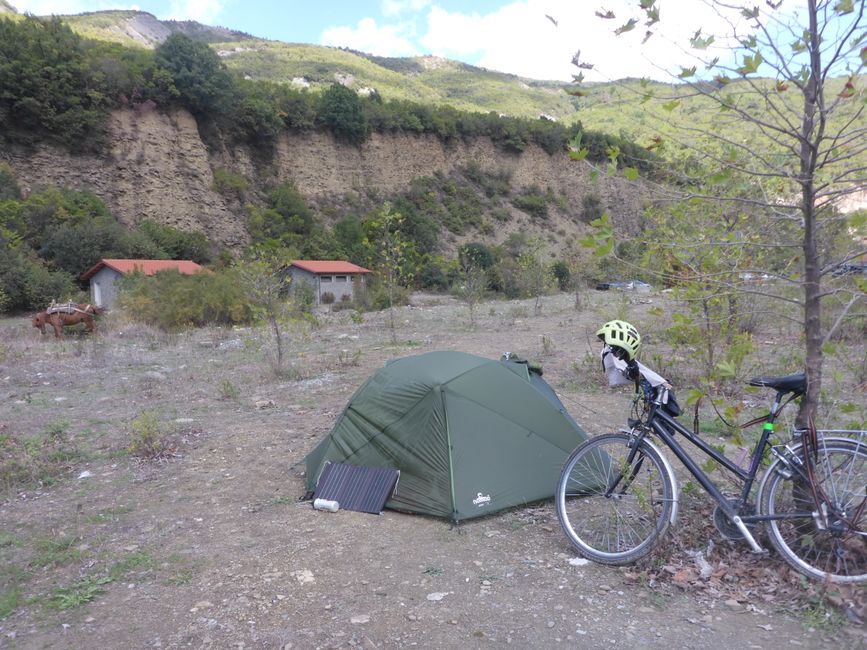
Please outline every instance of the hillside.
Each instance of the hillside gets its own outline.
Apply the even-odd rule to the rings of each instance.
[[[255,152],[236,146],[215,151],[202,141],[196,120],[184,110],[166,114],[148,108],[113,112],[109,129],[110,152],[105,155],[74,155],[59,147],[44,144],[31,148],[9,147],[0,150],[0,161],[9,164],[25,193],[46,184],[90,190],[103,199],[116,217],[129,227],[149,218],[185,230],[204,232],[219,246],[237,250],[248,243],[246,203],[262,203],[265,183],[290,179],[322,218],[333,222],[352,211],[358,214],[408,189],[419,179],[449,176],[472,164],[487,174],[509,179],[501,195],[493,199],[500,208],[471,215],[472,224],[455,232],[444,229],[438,240],[438,253],[453,254],[460,243],[478,238],[501,244],[516,230],[543,238],[553,254],[561,252],[585,231],[580,215],[586,196],[591,196],[618,221],[634,222],[644,200],[633,184],[617,177],[595,176],[587,164],[570,162],[565,153],[553,156],[532,145],[522,154],[502,152],[487,138],[446,144],[434,136],[374,135],[360,147],[342,143],[323,132],[280,135],[267,178],[257,166]],[[535,217],[513,206],[510,201],[532,187],[549,197],[547,215]],[[215,187],[215,172],[226,170],[250,183],[244,205],[232,194],[221,194]],[[466,203],[483,209],[481,202]]]
[[[408,100],[430,104],[447,104],[458,109],[486,113],[492,111],[520,117],[536,118],[546,115],[565,120],[574,119],[574,102],[558,82],[545,82],[487,70],[436,57],[386,58],[325,46],[270,41],[230,29],[203,25],[192,21],[161,21],[147,12],[129,10],[92,12],[61,17],[75,31],[88,38],[116,42],[129,46],[153,48],[172,33],[180,32],[197,40],[211,44],[218,52],[229,69],[237,71],[251,79],[288,83],[316,89],[338,81],[356,89],[375,90],[387,99]]]

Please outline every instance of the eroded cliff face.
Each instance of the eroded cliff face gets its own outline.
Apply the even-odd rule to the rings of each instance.
[[[132,226],[147,218],[183,229],[203,232],[218,245],[238,249],[248,242],[244,209],[213,189],[213,170],[222,166],[246,177],[251,183],[253,201],[262,178],[248,150],[234,148],[212,153],[201,140],[195,119],[183,110],[166,114],[145,106],[113,113],[110,126],[110,153],[103,156],[73,155],[64,150],[44,145],[32,149],[0,148],[0,159],[8,163],[26,192],[45,184],[93,191],[104,200],[120,222]],[[545,223],[534,222],[518,210],[513,212],[514,220],[491,236],[500,243],[508,233],[518,229],[546,235],[549,242],[584,228],[576,219],[584,195],[595,193],[615,221],[634,223],[647,197],[625,180],[601,176],[593,178],[587,165],[569,161],[566,155],[551,156],[533,145],[521,154],[505,154],[485,139],[447,144],[432,136],[374,134],[362,147],[342,144],[324,133],[307,133],[282,136],[269,167],[279,180],[293,180],[300,191],[314,203],[352,193],[386,195],[406,189],[413,178],[448,172],[473,160],[485,169],[510,171],[513,187],[537,186],[565,199]]]

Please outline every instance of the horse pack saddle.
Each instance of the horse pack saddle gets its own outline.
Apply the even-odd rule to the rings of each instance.
[[[84,312],[85,310],[80,310],[76,304],[69,302],[71,303],[59,304],[54,304],[50,305],[46,311],[47,314],[62,313],[70,314],[74,313],[78,311]]]

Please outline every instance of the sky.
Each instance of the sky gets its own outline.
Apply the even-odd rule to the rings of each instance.
[[[189,20],[239,30],[258,37],[287,42],[345,47],[375,55],[398,57],[433,55],[534,79],[571,81],[574,74],[583,73],[586,81],[607,81],[628,77],[645,77],[669,81],[685,62],[684,50],[698,26],[702,26],[705,34],[720,20],[701,0],[669,0],[662,4],[660,29],[642,46],[645,29],[635,0],[328,0],[308,1],[286,0],[140,0],[128,3],[123,0],[7,0],[19,11],[37,15],[70,14],[111,9],[135,9],[148,12],[160,19]],[[612,32],[632,17],[641,18],[636,29],[617,38]],[[595,67],[581,70],[571,63],[577,51],[581,60]],[[602,20],[593,14],[602,10],[615,12],[616,20]]]

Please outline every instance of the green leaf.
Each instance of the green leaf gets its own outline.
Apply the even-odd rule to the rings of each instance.
[[[704,394],[700,389],[691,389],[687,394],[685,405],[688,406],[692,406],[696,404],[698,400],[702,398]]]
[[[691,38],[690,41],[691,46],[695,49],[703,50],[713,43],[715,39],[712,35],[707,38],[701,38],[701,29],[698,29]]]
[[[743,61],[743,65],[737,70],[741,75],[745,76],[749,74],[755,73],[763,62],[763,58],[760,52],[758,52],[753,56],[745,55]]]
[[[745,8],[741,10],[741,13],[744,18],[750,19],[754,19],[759,17],[759,10],[758,6],[755,6],[751,9]]]
[[[570,160],[576,161],[580,161],[585,159],[589,153],[589,149],[586,147],[577,150],[573,149],[569,151],[569,156]]]
[[[623,170],[624,179],[625,178],[630,181],[636,181],[640,176],[638,169],[634,167],[628,167]]]
[[[614,241],[613,237],[607,240],[603,245],[597,247],[595,251],[595,256],[600,257],[604,257],[610,254],[614,247]]]
[[[833,9],[839,15],[843,15],[851,13],[854,11],[854,5],[853,0],[839,0]]]
[[[867,211],[859,211],[851,214],[848,219],[848,226],[852,229],[857,231],[867,226]]]
[[[722,377],[727,377],[732,378],[736,376],[736,368],[734,364],[728,361],[719,362],[716,367],[719,371]]]
[[[732,172],[731,169],[725,169],[713,175],[708,179],[711,184],[719,184],[724,183],[730,180],[732,176]]]
[[[630,19],[627,23],[618,28],[614,31],[615,35],[620,35],[627,32],[632,31],[635,27],[638,21],[635,19]]]
[[[670,112],[672,111],[680,105],[680,100],[671,100],[671,101],[664,103],[662,106],[663,109]]]
[[[689,68],[682,68],[680,73],[678,74],[678,78],[682,79],[686,79],[691,77],[695,75],[696,71],[696,66]]]
[[[867,65],[867,47],[865,47],[861,49],[860,53],[860,57],[863,65]]]

